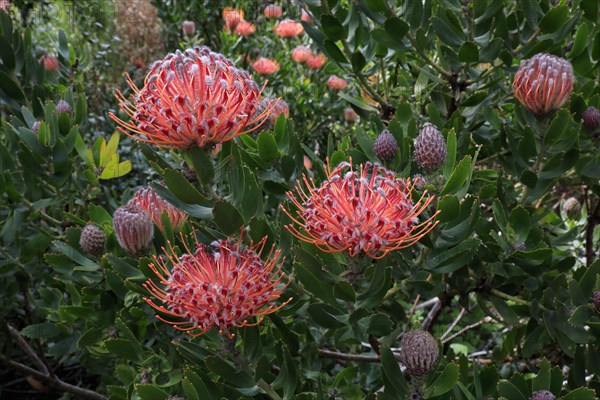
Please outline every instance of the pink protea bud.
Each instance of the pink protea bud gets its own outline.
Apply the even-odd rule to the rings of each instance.
[[[278,63],[274,60],[265,57],[261,57],[251,64],[251,67],[258,73],[262,75],[267,75],[272,74],[278,71],[280,67]]]
[[[234,32],[236,34],[242,36],[248,36],[252,34],[256,31],[256,27],[253,23],[243,20],[241,20],[236,26]]]
[[[549,391],[545,390],[534,391],[530,399],[531,400],[555,400],[556,398],[554,394]]]
[[[395,157],[398,146],[396,140],[388,129],[382,131],[375,141],[373,148],[373,150],[378,159],[382,161],[387,161],[391,160]]]
[[[596,311],[600,313],[600,291],[594,291],[592,297],[592,303],[596,310]]]
[[[35,121],[31,128],[34,133],[38,134],[41,123],[40,121]]]
[[[401,338],[400,360],[406,367],[409,374],[413,376],[423,376],[428,374],[436,364],[439,356],[439,350],[437,342],[433,336],[427,331],[418,330],[416,331],[406,332]]]
[[[341,78],[337,76],[333,75],[329,77],[327,81],[327,85],[330,89],[335,90],[343,90],[348,86],[348,82],[342,78]]]
[[[44,68],[53,74],[58,72],[60,67],[58,59],[54,56],[50,55],[42,55],[38,60],[39,63],[43,63]]]
[[[151,216],[137,204],[129,203],[118,208],[113,215],[113,225],[116,236],[121,247],[134,256],[141,256],[146,254],[148,250],[153,237],[154,227]]]
[[[169,203],[161,197],[156,192],[152,187],[146,187],[138,190],[128,204],[137,205],[147,212],[156,226],[164,233],[164,227],[162,221],[162,214],[166,213],[169,220],[174,231],[179,231],[189,216],[186,213]]]
[[[89,255],[98,256],[102,254],[106,237],[103,231],[98,227],[92,224],[87,224],[84,228],[81,233],[79,244],[82,250]]]
[[[182,29],[184,34],[189,37],[193,36],[195,33],[195,28],[196,30],[195,23],[192,21],[187,21],[187,20],[182,22]]]
[[[355,122],[359,117],[357,113],[350,107],[346,107],[345,109],[344,107],[343,113],[344,119],[349,122]]]
[[[425,123],[420,133],[415,141],[415,147],[414,154],[417,164],[422,168],[428,171],[432,171],[440,167],[445,162],[446,154],[446,143],[444,138],[434,125],[429,123]]]
[[[320,54],[313,55],[308,59],[306,63],[309,68],[315,70],[317,70],[321,68],[327,61],[327,57],[323,54],[319,53]]]
[[[272,19],[276,19],[282,16],[283,11],[281,6],[279,5],[272,4],[265,7],[264,11],[264,15],[268,18]]]
[[[301,15],[301,20],[309,24],[313,22],[313,20],[311,16],[304,10],[302,10]]]
[[[222,12],[222,16],[225,23],[225,31],[231,31],[235,30],[236,26],[240,21],[244,20],[244,12],[243,10],[230,7],[225,7]]]
[[[55,110],[58,115],[63,114],[61,113],[66,113],[70,115],[72,113],[72,109],[70,105],[70,104],[63,100],[60,100],[57,105]]]
[[[291,53],[291,56],[294,61],[298,63],[305,63],[309,59],[311,58],[313,54],[311,50],[305,46],[301,45],[293,49]]]
[[[274,33],[279,36],[288,38],[297,36],[303,33],[304,29],[301,23],[289,19],[285,19],[276,24],[273,29]]]
[[[269,127],[274,127],[275,123],[281,114],[285,115],[287,119],[289,116],[289,107],[286,101],[272,97],[265,97],[263,100],[263,107],[265,108],[269,107],[272,109],[271,114],[269,118]],[[274,104],[274,106],[269,106]]]
[[[579,217],[581,210],[581,205],[578,199],[574,197],[571,197],[564,201],[563,205],[563,209],[568,218],[573,219],[575,219]]]
[[[571,64],[568,60],[549,54],[542,53],[534,55],[531,59],[522,61],[520,66],[514,77],[512,86],[512,90],[516,98],[538,118],[543,118],[551,114],[562,107],[569,98],[572,91],[574,76]]]
[[[583,112],[582,117],[582,121],[583,125],[586,129],[590,131],[594,131],[600,127],[600,110],[592,106],[590,106]]]

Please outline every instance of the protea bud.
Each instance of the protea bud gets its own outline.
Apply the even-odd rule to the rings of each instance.
[[[72,111],[70,104],[63,100],[60,100],[57,105],[56,108],[56,113],[59,115],[63,113],[67,113],[70,115]]]
[[[600,291],[594,291],[592,297],[592,303],[595,308],[599,313],[600,311]]]
[[[195,33],[195,23],[192,21],[187,21],[187,20],[182,22],[182,29],[184,34],[189,37],[193,36]]]
[[[183,175],[189,182],[194,183],[198,181],[198,177],[196,173],[187,163],[187,162],[183,161],[181,164],[182,172]]]
[[[101,255],[104,248],[105,239],[105,235],[103,231],[98,227],[92,224],[87,224],[84,228],[81,233],[79,244],[82,250],[86,253],[90,255],[97,256]]]
[[[600,112],[596,107],[590,106],[583,112],[582,117],[582,122],[585,128],[590,131],[594,131],[600,127]]]
[[[431,371],[437,362],[439,354],[439,350],[438,345],[434,337],[428,331],[416,330],[418,331],[407,332],[402,336],[400,354],[400,360],[406,367],[409,374],[417,377],[426,375]]]
[[[563,209],[568,218],[573,219],[577,218],[580,214],[581,209],[581,205],[577,198],[573,197],[569,197],[563,204]]]
[[[555,400],[556,398],[552,392],[545,390],[540,390],[534,392],[531,397],[530,400]]]
[[[512,89],[516,98],[538,118],[543,118],[551,114],[560,108],[568,99],[571,95],[574,77],[571,64],[567,60],[550,54],[540,53],[527,60],[523,60],[514,78]]]
[[[120,245],[133,256],[140,256],[146,253],[152,240],[154,231],[154,226],[150,215],[138,205],[134,203],[129,203],[115,210],[113,217],[113,224],[116,236]]]
[[[357,113],[350,107],[346,107],[345,109],[344,107],[343,113],[344,119],[349,122],[355,122],[359,117]]]
[[[395,139],[389,130],[383,130],[377,138],[374,143],[373,150],[378,159],[382,161],[387,161],[391,160],[395,157],[398,146]]]
[[[415,160],[420,167],[428,171],[432,171],[440,167],[445,162],[446,154],[446,143],[444,138],[434,125],[429,123],[425,123],[420,133],[415,141]]]
[[[32,128],[31,128],[34,133],[38,134],[40,126],[40,121],[36,121],[32,126]]]

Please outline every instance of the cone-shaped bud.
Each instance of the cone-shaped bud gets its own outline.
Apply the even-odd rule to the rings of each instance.
[[[552,392],[545,390],[540,390],[534,392],[531,397],[530,400],[555,400],[556,398]]]
[[[576,219],[580,214],[581,209],[581,205],[577,198],[573,197],[570,197],[565,201],[563,205],[563,209],[568,218],[572,219]]]
[[[524,242],[518,242],[513,245],[514,252],[515,251],[525,251],[527,248]]]
[[[36,121],[32,126],[32,128],[31,128],[34,133],[38,134],[40,126],[40,121]]]
[[[102,254],[104,247],[105,239],[105,235],[103,231],[98,227],[91,224],[87,224],[84,228],[81,233],[79,244],[82,250],[89,255],[98,256]]]
[[[444,138],[434,125],[429,123],[425,123],[420,133],[415,141],[415,152],[414,150],[415,159],[418,165],[425,170],[432,171],[440,167],[444,163],[446,156],[446,143]]]
[[[116,236],[120,245],[133,256],[143,256],[148,250],[153,237],[154,226],[150,215],[138,205],[134,203],[129,203],[115,210],[113,217],[113,224]]]
[[[187,162],[183,161],[181,164],[182,172],[183,176],[190,182],[193,183],[198,182],[198,177],[196,173],[187,163]]]
[[[395,157],[398,146],[395,139],[389,130],[383,130],[380,134],[375,141],[373,148],[375,154],[379,160],[383,161],[387,161],[391,160]]]
[[[59,115],[66,112],[67,113],[70,115],[72,111],[70,104],[63,100],[60,100],[57,105],[56,108],[56,113]]]
[[[582,122],[585,128],[590,131],[594,131],[600,127],[600,110],[594,107],[589,107],[582,113]]]
[[[184,34],[189,37],[193,36],[195,33],[195,23],[192,21],[187,21],[187,20],[182,22],[182,29]]]
[[[600,291],[594,291],[594,292],[592,296],[592,303],[597,311],[600,312]]]
[[[439,350],[438,345],[434,337],[428,331],[416,330],[418,331],[406,332],[401,339],[400,360],[406,367],[409,374],[413,376],[423,376],[429,373],[433,368],[437,362],[439,354]]]

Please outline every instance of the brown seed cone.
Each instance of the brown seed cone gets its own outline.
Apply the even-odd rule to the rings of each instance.
[[[391,160],[395,157],[396,153],[398,147],[397,142],[389,130],[383,130],[377,138],[374,143],[373,150],[378,159],[382,161],[387,161]]]
[[[87,224],[84,228],[81,233],[79,244],[82,250],[86,253],[90,255],[97,256],[101,255],[104,249],[105,237],[106,239],[104,232],[98,227],[91,224]]]
[[[437,342],[433,336],[428,331],[416,330],[418,331],[406,332],[401,338],[400,360],[406,367],[408,373],[412,376],[423,376],[429,373],[433,368],[437,362],[439,354],[439,350]]]
[[[415,141],[415,149],[414,151],[415,159],[418,165],[425,170],[432,171],[440,167],[445,161],[447,153],[445,139],[433,124],[425,123],[419,135]]]

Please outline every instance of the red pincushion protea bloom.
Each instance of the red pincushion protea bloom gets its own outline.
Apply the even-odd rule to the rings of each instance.
[[[261,91],[248,73],[235,67],[232,61],[217,53],[211,51],[205,46],[197,47],[167,55],[164,59],[153,64],[145,80],[143,88],[138,89],[128,75],[126,80],[134,93],[129,101],[118,89],[116,95],[122,110],[132,119],[127,123],[111,113],[110,117],[120,125],[119,130],[139,141],[152,143],[162,148],[182,148],[212,146],[230,140],[239,135],[251,132],[259,127],[268,117],[272,107],[264,109],[262,113],[256,113],[261,103]]]
[[[58,59],[54,56],[50,55],[42,55],[38,60],[39,63],[43,63],[44,68],[49,71],[49,72],[54,73],[58,72],[60,67]]]
[[[312,51],[308,48],[305,46],[300,45],[293,49],[291,53],[291,56],[294,61],[298,63],[304,63],[310,59],[313,55]]]
[[[329,77],[327,81],[327,85],[330,89],[335,90],[343,90],[348,86],[348,82],[345,80],[337,76],[333,75]]]
[[[327,57],[323,54],[320,53],[316,55],[312,55],[307,61],[307,66],[312,69],[315,70],[319,69],[326,63],[327,59]]]
[[[278,63],[270,58],[261,57],[254,61],[250,66],[258,73],[262,75],[267,75],[272,74],[278,71],[280,67]]]
[[[248,36],[255,32],[256,28],[254,24],[250,22],[243,20],[237,24],[235,28],[234,33],[241,36]]]
[[[162,223],[162,215],[164,211],[169,219],[174,232],[180,230],[183,225],[186,221],[188,217],[186,213],[169,203],[157,194],[155,190],[150,187],[138,189],[129,203],[136,204],[146,211],[160,230],[164,232],[164,227]]]
[[[304,10],[302,10],[301,15],[301,20],[309,24],[313,22],[313,20],[310,14],[309,14]]]
[[[377,259],[384,257],[390,251],[411,246],[429,232],[437,224],[433,221],[435,215],[420,224],[417,218],[428,206],[434,198],[426,193],[417,201],[413,203],[412,192],[414,185],[409,180],[396,177],[393,172],[375,164],[368,163],[360,166],[359,172],[354,171],[349,163],[343,162],[332,171],[328,165],[326,171],[328,179],[323,182],[320,187],[316,187],[312,179],[303,178],[307,190],[303,189],[298,181],[296,185],[296,196],[291,192],[286,193],[297,209],[297,217],[292,216],[282,205],[281,209],[296,223],[285,226],[287,230],[299,239],[316,245],[321,251],[336,252],[348,251],[351,256],[364,255]],[[303,228],[298,230],[297,225]]]
[[[170,321],[160,315],[157,318],[194,337],[199,336],[214,328],[218,329],[220,333],[232,337],[231,328],[258,324],[261,319],[256,322],[249,321],[253,317],[260,317],[277,311],[292,299],[279,305],[275,303],[287,285],[280,282],[285,275],[281,272],[281,264],[277,267],[281,252],[273,247],[265,262],[260,257],[267,237],[254,246],[243,248],[241,241],[221,240],[214,242],[209,246],[199,243],[194,231],[196,250],[192,252],[185,244],[186,255],[177,256],[169,243],[169,251],[163,248],[173,266],[171,272],[167,267],[163,257],[155,258],[150,267],[156,274],[164,288],[149,279],[143,286],[165,305],[160,305],[151,299],[144,299],[147,303],[161,313],[179,320]]]
[[[531,59],[522,61],[513,81],[512,90],[516,98],[526,107],[539,118],[547,116],[560,108],[569,98],[571,94],[574,80],[572,65],[567,60],[550,54],[541,53],[535,55]]]
[[[272,4],[265,7],[264,11],[264,15],[268,18],[272,19],[276,19],[282,16],[283,11],[281,6]]]
[[[303,33],[304,29],[301,23],[288,19],[286,19],[279,22],[273,29],[276,34],[282,37],[294,37],[299,35]]]
[[[222,17],[225,22],[225,31],[232,31],[235,29],[239,22],[244,20],[244,10],[229,7],[225,7],[222,12]]]

